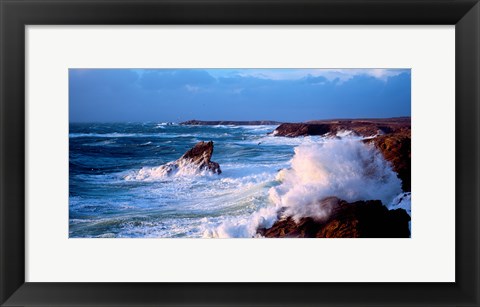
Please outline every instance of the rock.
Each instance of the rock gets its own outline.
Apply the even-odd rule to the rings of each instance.
[[[221,170],[219,164],[215,162],[211,161],[214,146],[212,141],[206,142],[202,141],[197,143],[194,147],[189,150],[181,157],[177,160],[166,164],[162,166],[163,170],[168,174],[181,168],[189,167],[190,168],[194,168],[194,170],[207,170],[217,174],[221,174]]]
[[[273,135],[277,136],[294,137],[312,135],[323,135],[327,133],[331,132],[331,126],[327,124],[318,124],[296,123],[283,123],[274,130]]]
[[[285,123],[276,128],[272,134],[276,136],[281,136],[292,137],[312,135],[319,135],[330,134],[334,135],[338,132],[343,131],[352,131],[354,134],[365,137],[369,137],[396,132],[406,128],[410,129],[410,117],[401,117],[399,118],[375,119],[353,119],[331,120],[322,120],[310,121],[303,123]]]
[[[379,136],[372,139],[364,140],[367,143],[373,143],[378,150],[382,153],[384,158],[392,164],[392,167],[402,181],[402,188],[404,192],[411,192],[411,134],[410,130],[405,129],[398,132]]]
[[[197,165],[200,169],[207,169],[215,173],[221,174],[220,167],[218,163],[211,161],[214,146],[212,141],[206,142],[201,141],[195,145],[192,149],[188,150],[180,159],[187,160],[191,164]]]
[[[388,210],[379,200],[365,201],[359,201],[351,203],[342,200],[338,200],[337,204],[331,213],[330,217],[323,221],[317,221],[310,217],[302,218],[296,223],[292,217],[287,217],[275,222],[271,228],[267,229],[259,229],[258,233],[269,238],[378,238],[406,238],[410,237],[409,223],[410,217],[404,209]]]

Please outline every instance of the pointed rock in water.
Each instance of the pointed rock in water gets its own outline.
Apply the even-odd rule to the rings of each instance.
[[[177,160],[166,164],[162,167],[167,174],[177,170],[183,167],[189,167],[199,171],[206,170],[210,171],[217,174],[221,174],[221,170],[219,164],[215,162],[211,161],[214,146],[212,141],[206,142],[202,141],[197,143],[194,147],[189,150],[181,157]]]
[[[179,160],[185,160],[192,164],[197,165],[199,169],[207,169],[215,173],[220,174],[221,170],[219,164],[210,160],[213,153],[214,146],[212,141],[206,142],[201,141],[197,143],[194,147],[187,151]]]

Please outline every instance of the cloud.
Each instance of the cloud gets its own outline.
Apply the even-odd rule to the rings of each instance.
[[[336,80],[336,79],[342,83],[351,79],[357,76],[367,76],[375,78],[383,81],[387,81],[390,77],[394,77],[399,75],[411,71],[408,69],[329,69],[325,70],[319,70],[315,71],[312,75],[322,76],[331,81]]]
[[[328,79],[323,76],[312,76],[310,75],[304,79],[308,83],[312,84],[316,84],[323,85],[327,83]]]
[[[259,79],[277,80],[275,81],[284,80],[300,80],[305,78],[318,77],[322,77],[329,81],[333,81],[336,80],[340,82],[344,82],[356,76],[360,76],[364,75],[376,78],[385,81],[389,78],[410,71],[409,69],[238,69],[234,71],[230,70],[226,70],[226,74],[225,77],[230,78],[235,77],[251,77]],[[219,76],[221,75],[217,70],[216,75]]]
[[[71,69],[69,83],[70,112],[72,121],[143,121],[147,120],[180,121],[195,118],[207,120],[229,119],[234,120],[261,119],[273,119],[281,121],[301,121],[326,118],[381,117],[401,116],[410,115],[411,75],[409,69],[136,69]]]
[[[238,71],[237,75],[241,77],[251,77],[260,79],[279,80],[296,80],[301,79],[307,77],[312,70],[308,69],[244,69]]]
[[[188,84],[186,85],[185,86],[186,90],[193,93],[198,92],[200,91],[200,87],[198,86],[193,86]]]

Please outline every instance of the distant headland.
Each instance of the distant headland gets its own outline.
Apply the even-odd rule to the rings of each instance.
[[[184,122],[178,123],[181,125],[246,125],[278,125],[282,123],[282,122],[266,120],[246,121],[211,121],[193,120],[189,120]]]
[[[411,117],[393,117],[391,118],[376,118],[336,119],[312,120],[301,122],[291,122],[268,120],[249,120],[239,121],[221,120],[209,121],[193,119],[178,123],[181,125],[206,125],[204,126],[213,125],[279,125],[283,124],[288,125],[299,125],[315,127],[315,125],[322,125],[327,126],[333,130],[346,129],[354,129],[367,126],[370,128],[380,128],[380,130],[392,128],[399,128],[410,125]],[[305,133],[307,136],[309,133]]]

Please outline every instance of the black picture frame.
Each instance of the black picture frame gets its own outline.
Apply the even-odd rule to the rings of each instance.
[[[480,6],[477,0],[341,0],[138,0],[0,0],[0,82],[1,86],[0,107],[0,270],[0,305],[5,306],[147,306],[176,305],[229,306],[466,306],[480,306],[479,266],[479,146],[480,129],[479,89],[480,62],[479,56]],[[455,125],[456,153],[456,282],[452,283],[29,283],[25,282],[25,51],[25,25],[53,25],[214,24],[310,24],[387,25],[392,24],[425,25],[455,25],[456,79],[456,121]]]

